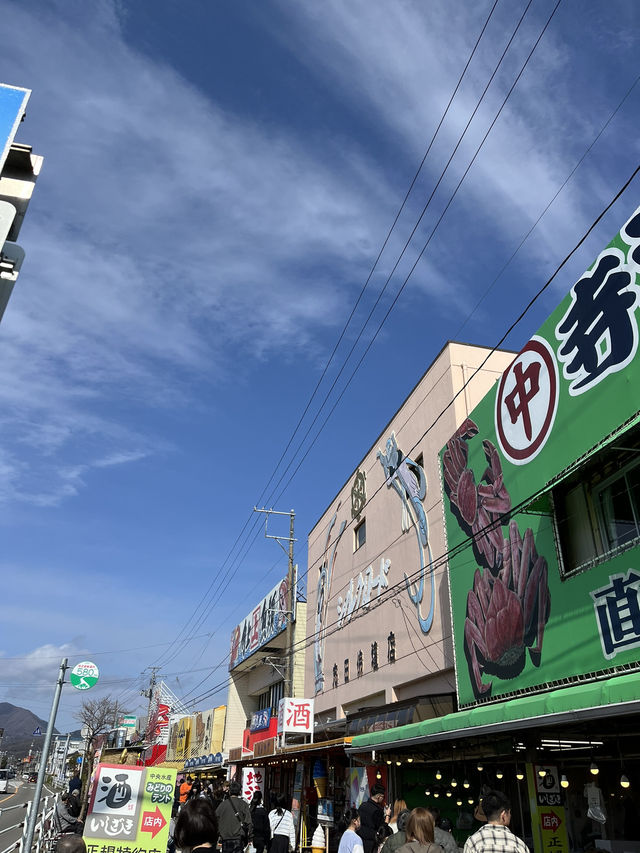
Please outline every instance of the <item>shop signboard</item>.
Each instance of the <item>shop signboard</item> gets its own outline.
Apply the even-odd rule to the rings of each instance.
[[[260,741],[258,741],[254,744],[253,753],[256,758],[275,754],[275,749],[276,737],[270,737]]]
[[[256,711],[252,715],[250,727],[250,733],[267,730],[269,727],[271,719],[271,707]]]
[[[134,715],[126,715],[122,717],[121,725],[122,727],[131,730],[135,730],[137,723],[137,717]]]
[[[534,853],[569,853],[570,849],[567,830],[566,813],[563,803],[563,796],[560,788],[558,766],[546,765],[542,766],[527,764],[527,782],[530,794],[535,794],[530,797],[534,848]]]
[[[203,712],[197,712],[192,718],[191,737],[189,751],[190,757],[197,757],[209,752],[209,748],[205,748],[205,721]]]
[[[209,751],[215,753],[220,753],[222,749],[226,716],[226,706],[222,705],[213,709],[211,719],[211,730],[209,747]]]
[[[1,172],[21,121],[23,119],[31,92],[31,90],[0,83],[0,170]]]
[[[192,716],[185,716],[180,719],[178,723],[177,733],[176,756],[176,760],[187,760],[190,756],[190,745],[192,729]]]
[[[279,701],[277,734],[313,734],[314,713],[313,708],[314,703],[312,699],[298,699],[284,698]]]
[[[556,485],[572,486],[573,469],[584,464],[613,436],[635,425],[639,410],[640,218],[640,207],[512,362],[496,384],[447,443],[441,454],[459,706],[464,707],[557,682],[568,677],[595,673],[640,659],[640,620],[638,604],[640,558],[632,514],[615,503],[619,496],[584,492],[587,487],[576,474],[575,492],[567,491],[560,515]],[[587,533],[593,540],[594,559],[566,561],[567,548],[583,549]],[[624,527],[625,547],[605,547],[608,537],[620,536]],[[572,532],[583,500],[584,528]],[[611,472],[604,469],[593,474],[604,482]],[[610,443],[607,452],[628,441]],[[629,475],[637,484],[638,468]],[[633,484],[629,486],[629,500],[633,502]]]
[[[265,780],[265,771],[264,767],[243,767],[242,772],[242,795],[245,800],[250,803],[254,794],[259,790],[264,796]]]
[[[84,839],[88,853],[97,853],[113,845],[143,853],[164,850],[167,846],[176,775],[175,770],[137,767],[126,765],[100,764],[97,770],[84,830]]]
[[[155,742],[162,745],[167,744],[169,732],[169,717],[171,709],[169,705],[159,700],[158,697],[157,708],[157,716],[155,726]]]
[[[260,648],[286,629],[289,617],[288,597],[288,581],[286,577],[274,587],[239,625],[234,628],[231,635],[231,651],[229,669],[230,671]]]

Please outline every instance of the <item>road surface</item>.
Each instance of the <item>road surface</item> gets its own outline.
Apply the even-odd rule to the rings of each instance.
[[[22,827],[11,829],[6,832],[1,831],[6,828],[25,821],[27,812],[26,805],[33,800],[36,784],[15,779],[9,781],[9,792],[0,795],[0,853],[6,850],[20,840],[23,831]],[[45,785],[41,807],[45,796],[53,794]],[[9,808],[15,806],[19,808]]]

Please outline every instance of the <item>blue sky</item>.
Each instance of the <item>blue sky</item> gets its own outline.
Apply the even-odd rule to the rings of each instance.
[[[262,493],[363,285],[489,12],[490,2],[326,0],[322,3],[157,0],[153,2],[5,2],[1,81],[34,90],[18,139],[46,158],[20,238],[28,257],[0,328],[0,481],[3,600],[0,640],[0,697],[47,716],[59,658],[93,659],[102,667],[102,686],[137,711],[140,672],[157,660],[176,693],[201,692],[223,681],[224,665],[198,686],[227,653],[231,629],[287,570],[276,544],[252,533],[195,638],[177,651],[169,645],[209,589],[256,502],[296,511],[297,561],[306,566],[306,535],[448,337],[492,346],[638,165],[640,85],[636,86],[501,277],[494,279],[602,129],[639,75],[640,8],[634,0],[562,0],[490,134],[362,366],[292,482]],[[527,5],[500,0],[397,226],[322,387],[329,389]],[[502,64],[355,352],[360,357],[458,183],[556,3],[533,0]],[[505,343],[519,349],[639,202],[637,179]],[[58,727],[71,726],[81,696],[65,688]],[[353,358],[336,387],[339,393],[352,370]],[[204,706],[225,700],[223,689]]]

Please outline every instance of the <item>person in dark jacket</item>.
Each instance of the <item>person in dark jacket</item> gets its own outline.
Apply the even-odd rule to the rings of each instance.
[[[384,824],[384,809],[385,789],[382,784],[377,783],[372,787],[370,799],[360,806],[358,810],[360,817],[360,827],[357,831],[363,842],[364,853],[373,853],[377,844],[376,837],[378,829]]]
[[[67,799],[66,805],[69,812],[74,818],[79,818],[81,810],[80,793],[79,789],[75,788],[69,795]]]
[[[406,825],[411,812],[407,809],[402,809],[397,816],[397,831],[387,838],[383,845],[381,853],[393,853],[406,843]]]
[[[263,853],[265,846],[269,850],[271,835],[270,824],[268,814],[262,802],[263,796],[261,790],[254,791],[250,807],[253,829],[253,843],[257,853]]]
[[[240,797],[242,787],[239,782],[232,780],[229,785],[229,793],[218,807],[216,811],[219,834],[222,841],[222,853],[241,853],[246,843],[253,839],[253,826],[249,807],[245,800]],[[243,845],[243,826],[247,829],[247,839]]]

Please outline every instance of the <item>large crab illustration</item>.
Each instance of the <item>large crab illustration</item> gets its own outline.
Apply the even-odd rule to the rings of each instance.
[[[531,528],[521,538],[516,521],[510,521],[509,538],[503,540],[502,565],[496,578],[490,571],[475,570],[473,589],[469,591],[464,629],[465,649],[475,696],[479,697],[489,693],[493,682],[482,682],[482,673],[486,672],[503,679],[516,677],[524,668],[526,647],[535,666],[539,665],[544,631],[550,613],[550,596],[548,586],[548,571],[546,559],[537,553]]]
[[[503,516],[511,510],[511,500],[503,481],[502,467],[496,447],[487,439],[483,440],[483,447],[488,466],[483,473],[480,484],[476,485],[473,472],[468,466],[468,448],[467,441],[478,433],[478,426],[468,417],[447,443],[443,456],[443,467],[446,490],[463,529],[473,537],[473,546],[478,560],[496,574],[502,562],[503,539],[501,528]]]

